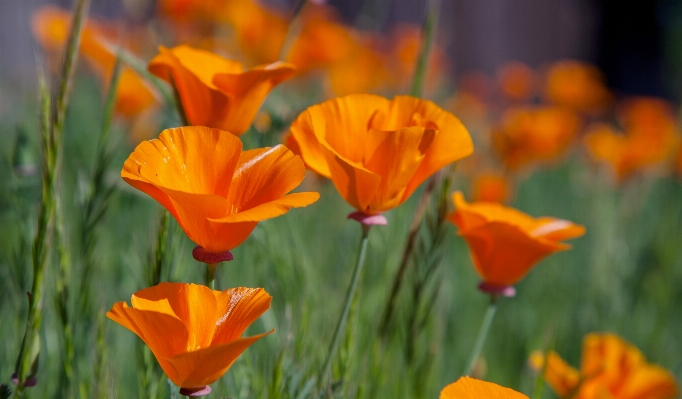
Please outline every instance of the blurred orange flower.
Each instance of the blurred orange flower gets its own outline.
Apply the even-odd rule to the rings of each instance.
[[[439,399],[524,399],[528,399],[528,397],[511,389],[500,386],[496,384],[475,379],[468,377],[462,377],[455,382],[445,387],[440,394]]]
[[[95,22],[89,20],[85,25],[81,38],[80,50],[86,60],[101,79],[104,85],[108,85],[116,62],[116,56],[113,44],[115,38],[110,29]],[[31,24],[34,35],[43,48],[51,52],[59,51],[65,46],[71,23],[71,14],[61,8],[48,5],[40,8],[33,14]],[[129,67],[123,65],[117,88],[115,110],[116,114],[128,117],[133,117],[152,107],[156,102],[154,94],[145,81]]]
[[[180,393],[184,395],[200,396],[210,392],[208,385],[219,379],[246,348],[264,336],[274,331],[245,338],[240,337],[249,326],[270,307],[271,297],[261,288],[234,288],[223,291],[214,291],[205,286],[182,283],[162,283],[156,286],[144,289],[132,295],[130,308],[125,301],[115,303],[106,316],[135,333],[147,344],[163,370],[171,381],[181,388]]]
[[[508,109],[502,116],[500,124],[493,130],[492,135],[493,146],[500,155],[506,167],[513,170],[537,161],[549,161],[560,156],[572,142],[578,131],[581,123],[577,114],[565,108],[555,107],[521,107]]]
[[[608,124],[595,124],[584,137],[584,142],[591,157],[597,161],[604,161],[611,165],[618,181],[621,182],[642,168],[660,163],[670,157],[677,141],[676,132],[676,122],[671,107],[662,100],[650,98],[636,98],[625,102],[621,108],[620,119],[625,131],[623,135]]]
[[[611,398],[616,399],[671,399],[677,397],[679,388],[672,374],[659,366],[648,363],[643,355],[638,349],[615,334],[599,334],[593,333],[586,336],[583,342],[581,369],[576,370],[560,358],[558,354],[552,351],[546,358],[547,364],[543,365],[544,355],[535,352],[531,364],[538,370],[544,369],[544,378],[560,398],[589,399]]]
[[[415,25],[402,24],[397,26],[390,34],[389,40],[391,48],[390,55],[390,66],[388,69],[391,74],[392,85],[397,88],[404,90],[412,81],[418,59],[423,43],[423,32],[421,26]],[[430,90],[436,88],[438,84],[442,81],[444,71],[448,60],[445,51],[435,41],[432,46],[427,65],[428,70],[425,75],[425,87]]]
[[[473,150],[473,144],[467,130],[455,116],[443,110],[431,102],[408,96],[399,96],[391,100],[375,95],[359,94],[337,98],[309,107],[292,123],[290,140],[309,168],[323,176],[331,179],[342,197],[362,214],[376,215],[396,207],[406,200],[421,183],[441,168],[470,154]]]
[[[386,85],[388,78],[388,72],[382,55],[376,51],[371,42],[372,37],[366,36],[356,38],[351,44],[351,48],[344,58],[332,64],[327,68],[331,92],[338,96],[378,91]]]
[[[124,164],[121,176],[127,183],[151,196],[173,215],[190,239],[210,253],[223,253],[241,244],[260,221],[280,216],[293,207],[304,207],[319,199],[319,194],[314,192],[302,192],[286,195],[300,184],[304,177],[305,168],[301,159],[283,146],[242,151],[242,143],[237,137],[227,132],[203,127],[182,127],[164,130],[157,139],[141,142]]]
[[[461,192],[454,192],[453,199],[456,209],[448,218],[459,228],[458,232],[467,242],[474,265],[483,282],[479,288],[484,291],[494,293],[508,293],[513,296],[512,286],[521,280],[533,267],[539,261],[551,253],[570,249],[569,245],[560,241],[581,236],[586,232],[584,227],[565,220],[548,217],[534,218],[515,209],[488,202],[467,203]]]
[[[513,61],[505,64],[498,70],[497,77],[501,92],[508,98],[515,101],[524,101],[530,99],[533,95],[536,88],[537,78],[533,70],[525,64],[517,61]]]
[[[150,61],[148,68],[150,72],[172,84],[180,99],[188,123],[221,129],[237,135],[244,133],[249,127],[256,115],[262,103],[274,86],[294,75],[294,67],[290,64],[279,62],[245,71],[240,63],[226,59],[216,54],[184,45],[170,49],[160,46],[160,54]]]
[[[472,195],[474,202],[492,202],[503,203],[508,201],[511,195],[511,190],[510,185],[504,175],[494,172],[484,172],[486,173],[481,173],[474,177]]]
[[[546,93],[547,98],[552,102],[559,105],[567,106],[586,113],[598,113],[604,110],[611,100],[611,95],[605,84],[603,75],[599,69],[592,65],[573,60],[565,60],[553,64],[547,72]]]

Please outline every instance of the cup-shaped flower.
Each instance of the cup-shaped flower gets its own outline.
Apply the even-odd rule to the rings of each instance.
[[[311,192],[288,193],[299,185],[304,178],[305,168],[301,159],[282,145],[243,151],[239,138],[225,131],[203,127],[182,127],[163,131],[157,139],[141,142],[126,161],[120,174],[125,181],[154,198],[173,215],[190,239],[210,253],[220,253],[236,247],[246,239],[258,222],[285,214],[291,207],[304,207],[319,199],[319,193]]]
[[[271,297],[261,288],[234,288],[223,291],[211,290],[207,286],[181,283],[163,283],[137,292],[131,296],[131,307],[125,302],[116,302],[106,316],[137,334],[149,347],[159,364],[170,380],[186,392],[198,391],[220,378],[244,350],[260,338],[272,332],[241,338],[242,333],[263,313],[270,307]]]
[[[593,333],[587,335],[583,341],[582,357],[580,371],[567,364],[557,353],[551,351],[546,358],[540,354],[534,354],[531,365],[539,370],[543,370],[543,377],[560,398],[589,399],[614,398],[623,399],[671,399],[677,397],[679,387],[672,374],[660,366],[648,363],[640,350],[613,333],[601,334]]]
[[[188,123],[192,125],[205,126],[226,130],[237,135],[244,133],[250,126],[266,96],[278,84],[294,75],[294,65],[281,62],[261,66],[245,71],[240,63],[222,57],[216,54],[184,45],[169,49],[161,46],[159,55],[151,60],[148,67],[150,72],[170,83],[176,92]]]
[[[475,379],[466,376],[460,378],[455,382],[445,387],[440,394],[439,399],[528,399],[528,397],[511,389],[500,386],[496,384]]]
[[[473,144],[467,130],[456,117],[429,101],[407,96],[399,96],[391,100],[375,95],[361,94],[336,98],[308,108],[294,121],[290,129],[292,146],[300,154],[308,167],[321,175],[331,179],[342,197],[362,214],[375,215],[396,207],[406,200],[423,181],[441,168],[470,154],[473,150]]]
[[[489,202],[467,203],[460,191],[453,194],[456,211],[449,215],[449,220],[458,226],[460,234],[468,244],[474,265],[483,282],[480,288],[489,292],[502,291],[520,281],[532,268],[536,263],[551,253],[569,249],[570,245],[560,242],[563,240],[578,237],[585,233],[584,227],[565,220],[548,217],[534,218],[515,209]]]

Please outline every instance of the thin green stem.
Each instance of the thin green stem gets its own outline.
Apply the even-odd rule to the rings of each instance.
[[[318,383],[320,387],[324,386],[325,381],[330,373],[333,361],[335,357],[341,337],[346,325],[358,282],[360,278],[365,261],[370,226],[366,225],[362,225],[362,234],[360,242],[360,247],[355,266],[350,286],[348,288],[343,309],[337,324],[336,328],[328,353],[327,358],[321,371]]]
[[[292,13],[292,16],[284,39],[281,46],[278,58],[278,60],[285,60],[291,50],[296,39],[299,35],[302,28],[302,22],[299,15],[304,6],[308,0],[298,0],[298,1]]]
[[[218,263],[213,264],[207,263],[206,264],[207,267],[206,272],[205,278],[206,280],[206,284],[210,289],[214,290],[215,288],[215,274],[218,264]]]
[[[415,97],[420,97],[422,93],[426,73],[428,65],[428,61],[435,36],[435,33],[438,21],[440,5],[440,0],[428,0],[426,15],[423,25],[423,38],[421,50],[415,68],[410,94]]]
[[[466,376],[470,375],[479,357],[486,339],[497,309],[497,297],[491,294],[491,299],[487,309],[476,341],[473,347],[466,367],[462,375]]]

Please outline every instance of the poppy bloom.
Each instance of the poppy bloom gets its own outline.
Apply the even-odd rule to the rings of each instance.
[[[258,222],[285,214],[291,207],[303,207],[315,202],[320,194],[313,192],[303,192],[285,195],[300,184],[304,177],[305,168],[301,159],[283,146],[242,151],[242,143],[236,136],[224,131],[202,127],[182,127],[163,131],[157,139],[141,142],[124,164],[121,176],[127,183],[151,196],[173,215],[190,239],[209,253],[220,254],[239,245],[247,238]]]
[[[294,67],[290,64],[278,62],[244,71],[241,64],[210,52],[193,48],[184,44],[170,49],[161,46],[159,55],[152,59],[148,67],[150,72],[172,84],[180,100],[187,122],[193,125],[210,127],[226,130],[237,135],[244,133],[250,126],[266,96],[278,84],[294,75]]]
[[[671,399],[677,397],[679,388],[672,374],[659,366],[648,363],[643,355],[638,349],[615,334],[593,334],[587,335],[583,341],[581,368],[577,370],[569,365],[554,352],[550,352],[546,358],[546,365],[543,364],[545,359],[543,355],[537,353],[532,356],[531,366],[539,370],[543,369],[543,377],[560,398],[589,399],[611,398],[626,399]]]
[[[109,82],[116,62],[116,55],[114,49],[115,35],[106,27],[93,21],[88,21],[84,26],[81,38],[80,51],[87,62],[101,79],[106,86]],[[157,102],[153,92],[140,76],[127,66],[123,65],[116,90],[116,101],[114,111],[119,115],[126,117],[136,116],[149,109]],[[70,30],[71,14],[63,9],[52,6],[45,6],[38,9],[32,16],[32,29],[37,41],[49,52],[61,51],[65,44]]]
[[[511,389],[500,386],[496,384],[475,379],[468,377],[461,377],[460,379],[444,388],[440,394],[439,399],[524,399],[528,399],[528,397]]]
[[[553,64],[548,71],[545,91],[548,99],[555,104],[569,107],[587,113],[598,113],[605,109],[611,100],[611,95],[605,85],[605,78],[599,69],[592,65],[573,60],[565,60]]]
[[[125,301],[115,303],[106,316],[135,333],[147,344],[163,370],[171,381],[181,388],[180,393],[187,396],[201,396],[210,392],[208,385],[219,379],[246,348],[262,337],[274,331],[241,339],[242,333],[263,313],[270,308],[271,298],[262,288],[234,288],[223,291],[212,290],[205,286],[185,283],[162,283],[137,292],[131,296],[131,308]]]
[[[492,202],[503,203],[509,200],[511,193],[511,188],[509,183],[506,178],[502,174],[494,172],[486,172],[477,175],[473,181],[473,200],[476,202]]]
[[[497,75],[500,91],[509,99],[515,101],[524,101],[529,99],[533,96],[536,85],[536,77],[534,71],[525,64],[517,61],[512,61],[502,66],[498,71]]]
[[[572,142],[580,127],[580,120],[577,114],[569,109],[549,106],[550,107],[521,107],[508,109],[503,115],[500,124],[493,130],[492,143],[494,148],[500,155],[506,167],[513,170],[537,161],[550,161],[561,156]]]
[[[408,96],[399,96],[391,100],[375,95],[359,94],[337,98],[309,107],[292,123],[289,138],[309,168],[321,175],[331,179],[342,197],[362,215],[376,215],[396,207],[406,200],[423,181],[441,168],[470,154],[473,150],[473,144],[467,130],[455,116],[443,110],[431,102]]]
[[[449,220],[459,227],[459,234],[467,241],[475,268],[483,281],[479,288],[484,292],[513,296],[514,292],[513,286],[525,276],[537,262],[552,253],[569,249],[569,245],[560,241],[581,236],[585,233],[584,227],[565,220],[548,217],[534,218],[515,209],[489,202],[467,203],[460,191],[453,194],[456,211],[449,215]]]

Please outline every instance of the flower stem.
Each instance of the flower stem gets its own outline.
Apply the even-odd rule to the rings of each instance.
[[[212,290],[216,289],[215,288],[215,274],[218,264],[219,263],[206,263],[207,268],[206,271],[206,285]]]
[[[466,376],[470,375],[481,352],[494,317],[497,309],[497,295],[491,295],[491,299],[487,309],[476,341],[471,353],[466,367],[462,375]]]
[[[345,329],[351,306],[355,293],[357,285],[361,275],[365,260],[368,243],[368,235],[371,226],[362,224],[362,234],[360,243],[360,247],[350,286],[348,288],[343,309],[336,328],[328,353],[327,358],[321,370],[317,386],[322,387],[331,370],[332,364],[340,342],[342,333]]]

